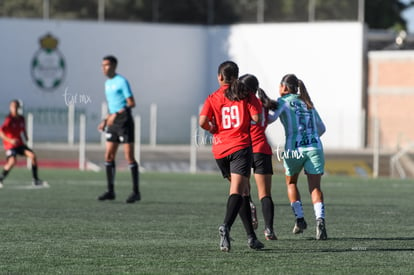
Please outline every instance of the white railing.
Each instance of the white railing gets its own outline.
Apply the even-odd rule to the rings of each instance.
[[[414,147],[414,143],[411,143],[403,148],[398,152],[391,157],[390,161],[390,165],[391,177],[396,177],[398,172],[398,176],[402,179],[405,179],[407,176],[406,172],[403,167],[400,161],[401,158],[411,151]]]
[[[99,167],[88,161],[86,152],[87,148],[86,137],[86,114],[80,114],[79,121],[79,139],[77,143],[75,140],[75,125],[77,124],[75,121],[74,108],[68,108],[68,145],[78,149],[78,167],[80,171],[89,170],[99,171]],[[190,118],[190,142],[189,146],[190,150],[189,159],[189,173],[197,173],[197,163],[198,147],[206,144],[205,137],[205,131],[198,126],[196,114]],[[141,117],[139,115],[134,116],[135,126],[135,156],[138,163],[141,163]],[[156,139],[157,117],[157,106],[152,103],[150,114],[150,146],[154,148],[157,144]],[[32,113],[27,113],[27,128],[29,143],[29,147],[33,147],[33,128],[34,117]],[[104,118],[106,111],[106,106],[105,102],[102,106],[102,115]],[[102,147],[105,142],[105,136],[103,133],[100,143]],[[29,159],[26,166],[29,168],[32,166]]]

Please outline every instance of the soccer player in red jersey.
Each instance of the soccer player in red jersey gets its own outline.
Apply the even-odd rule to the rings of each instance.
[[[260,122],[260,105],[256,97],[248,90],[244,84],[238,81],[238,74],[239,70],[237,64],[231,61],[221,63],[218,69],[218,82],[220,86],[218,90],[208,96],[200,113],[199,124],[202,128],[213,134],[213,138],[212,151],[222,175],[230,181],[230,188],[226,212],[223,224],[219,227],[220,241],[220,247],[221,251],[228,252],[231,246],[229,233],[234,222],[239,212],[248,237],[248,246],[253,249],[260,249],[265,246],[258,240],[253,228],[251,214],[251,210],[249,200],[249,190],[248,181],[250,174],[252,158],[252,154],[250,132],[250,121]]]
[[[272,162],[272,149],[267,140],[265,132],[267,126],[269,122],[268,116],[269,110],[275,110],[277,106],[276,100],[271,100],[261,88],[259,88],[259,83],[256,77],[250,74],[245,74],[238,79],[247,86],[253,94],[257,94],[261,106],[260,109],[262,113],[262,119],[260,123],[251,122],[250,134],[252,141],[253,161],[252,166],[255,180],[258,191],[258,197],[261,202],[262,210],[265,226],[264,235],[267,240],[277,240],[277,237],[273,227],[274,213],[274,205],[271,193],[273,169]],[[258,218],[253,216],[253,221]]]
[[[38,178],[38,169],[36,155],[24,142],[28,139],[26,130],[24,117],[18,113],[20,106],[20,104],[18,100],[11,101],[9,106],[10,112],[9,114],[0,128],[0,138],[2,138],[7,160],[0,177],[0,188],[3,187],[3,182],[4,180],[16,163],[17,159],[17,155],[25,156],[31,160],[32,166],[33,185],[38,186],[47,186],[47,183]]]

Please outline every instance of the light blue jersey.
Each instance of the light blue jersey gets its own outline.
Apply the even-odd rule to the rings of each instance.
[[[107,101],[109,112],[111,114],[116,113],[128,105],[126,99],[133,96],[131,91],[130,86],[126,78],[118,74],[116,74],[113,78],[107,79],[105,83],[105,93]]]
[[[321,140],[320,142],[320,137],[325,131],[325,126],[315,108],[308,110],[306,104],[295,94],[288,94],[278,98],[278,108],[274,112],[270,114],[269,120],[273,121],[280,117],[281,122],[284,126],[286,138],[285,148],[285,152],[290,152],[294,151],[301,152],[318,149],[323,150]]]

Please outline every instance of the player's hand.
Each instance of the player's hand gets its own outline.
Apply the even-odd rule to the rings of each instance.
[[[106,125],[109,126],[113,125],[114,122],[116,117],[116,113],[109,115],[106,121]]]
[[[18,143],[18,139],[10,139],[10,143],[14,145],[17,145]]]
[[[102,120],[98,126],[98,130],[100,131],[104,131],[104,129],[106,125],[106,120]]]
[[[218,131],[216,124],[212,122],[209,123],[210,127],[209,131],[212,135],[213,134],[217,133],[217,129]]]

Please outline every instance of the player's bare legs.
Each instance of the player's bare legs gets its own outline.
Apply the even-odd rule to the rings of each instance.
[[[321,181],[321,174],[307,174],[309,191],[311,196],[312,202],[314,204],[319,202],[323,202],[323,194],[320,187]]]
[[[8,157],[5,166],[4,164],[4,169],[5,171],[9,171],[13,168],[16,163],[16,157],[12,156],[11,156],[9,157]]]
[[[24,153],[24,154],[27,158],[31,160],[31,167],[32,171],[33,183],[35,186],[46,186],[48,185],[47,182],[40,180],[38,176],[38,164],[36,155],[33,151],[29,150],[25,150]]]
[[[286,181],[288,200],[289,198],[290,203],[296,202],[301,200],[300,195],[300,193],[297,187],[297,183],[299,174],[296,174],[292,176],[286,176]]]
[[[16,162],[16,157],[12,156],[11,156],[6,159],[6,162],[3,168],[3,170],[0,176],[0,188],[3,188],[3,180],[6,178],[10,171],[14,166]]]
[[[33,152],[29,150],[25,150],[24,153],[25,156],[31,160],[32,165],[38,166],[37,165],[37,160],[36,156]]]
[[[112,142],[106,142],[105,160],[107,162],[114,162],[118,147],[118,143]]]
[[[272,175],[266,175],[258,174],[254,174],[255,180],[258,190],[258,196],[259,200],[262,200],[264,197],[271,196],[271,183]]]
[[[297,183],[299,175],[299,173],[292,176],[290,176],[286,175],[286,182],[288,199],[289,199],[292,209],[296,219],[295,225],[293,229],[293,233],[296,234],[302,233],[305,228],[306,230],[307,226],[306,222],[304,219],[304,214],[301,200],[300,193],[297,187]]]

